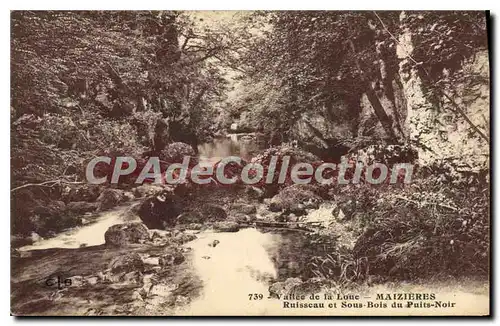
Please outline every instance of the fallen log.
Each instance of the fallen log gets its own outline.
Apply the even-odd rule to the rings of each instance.
[[[264,227],[277,228],[293,230],[310,232],[314,232],[315,230],[308,228],[302,225],[309,223],[303,222],[285,222],[263,221],[255,221],[254,224],[257,227]]]

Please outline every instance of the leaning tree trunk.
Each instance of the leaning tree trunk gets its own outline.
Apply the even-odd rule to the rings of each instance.
[[[351,47],[357,68],[359,72],[362,81],[365,86],[366,92],[367,97],[369,101],[387,136],[391,140],[398,143],[398,138],[394,131],[392,126],[392,122],[381,103],[374,89],[370,80],[366,77],[364,72],[362,69],[356,54],[354,43],[350,39],[349,43]]]
[[[376,30],[375,43],[376,53],[379,66],[380,80],[383,87],[383,93],[387,99],[387,104],[388,108],[392,114],[394,126],[398,132],[398,137],[402,138],[406,137],[402,124],[401,116],[399,112],[402,108],[397,106],[396,101],[395,90],[393,86],[393,81],[395,78],[398,68],[397,64],[391,59],[395,58],[395,51],[388,48],[385,42],[382,41],[383,34],[381,30]]]

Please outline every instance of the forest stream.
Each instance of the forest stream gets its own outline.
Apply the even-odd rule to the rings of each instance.
[[[194,283],[201,283],[199,292],[190,293],[190,286],[184,295],[189,298],[189,304],[172,310],[172,313],[191,315],[211,313],[230,314],[244,313],[249,310],[264,313],[265,301],[260,301],[260,308],[250,307],[249,294],[261,295],[267,299],[269,295],[269,285],[278,276],[276,260],[282,235],[260,231],[253,227],[241,229],[237,232],[215,232],[211,230],[197,231],[186,231],[186,233],[196,234],[197,239],[183,244],[187,259],[180,270],[184,273],[191,274],[188,279]],[[47,278],[56,271],[61,273],[58,262],[53,260],[46,270],[43,264],[34,261],[29,263],[32,257],[63,256],[69,253],[62,269],[70,270],[72,275],[79,272],[78,265],[90,254],[89,263],[94,259],[99,261],[94,267],[107,263],[106,256],[94,257],[88,252],[99,252],[103,250],[113,256],[113,249],[105,249],[105,233],[111,226],[131,222],[141,222],[138,217],[130,218],[130,210],[138,201],[134,201],[108,211],[81,216],[86,224],[65,230],[49,238],[39,238],[32,244],[18,248],[24,264],[29,264],[31,268],[38,266],[33,272],[43,280],[44,274]],[[248,150],[256,146],[248,142],[241,145],[236,137],[229,137],[200,146],[200,160],[207,162],[215,161],[226,155],[248,155]],[[148,307],[148,314],[155,313],[164,314],[156,299]],[[160,287],[156,296],[169,296],[174,287]],[[32,276],[28,267],[18,276],[22,280],[28,281],[25,276]],[[111,302],[101,299],[100,309],[94,309],[100,312],[103,305],[107,307],[112,306]],[[150,234],[162,234],[166,231],[150,230]],[[50,313],[50,309],[33,312],[34,313]],[[81,313],[88,314],[90,310],[84,309]],[[92,269],[91,262],[87,267]],[[65,289],[59,289],[63,294]],[[78,306],[78,302],[71,304]],[[91,309],[90,313],[97,313]],[[170,280],[165,279],[165,284]]]
[[[146,305],[141,310],[133,307],[133,313],[139,314],[143,311],[148,314],[209,315],[259,315],[302,314],[329,314],[329,310],[282,310],[283,302],[271,296],[270,286],[279,279],[283,280],[287,276],[293,275],[293,266],[289,262],[299,262],[303,255],[303,246],[306,238],[302,233],[265,230],[250,227],[243,228],[236,232],[188,231],[198,238],[183,244],[187,259],[175,270],[180,274],[173,276],[169,274],[153,283],[163,285],[150,288],[153,299],[145,299]],[[36,276],[50,275],[50,270],[60,264],[66,264],[68,270],[82,272],[78,266],[83,261],[91,270],[92,260],[98,261],[95,266],[109,261],[116,253],[111,250],[102,250],[105,240],[104,234],[110,226],[130,221],[123,217],[130,205],[95,216],[93,222],[61,233],[52,238],[41,240],[32,245],[19,248],[22,253],[52,257],[50,267],[42,263],[36,264]],[[71,306],[82,314],[118,312],[120,302],[109,301],[110,298],[101,291],[94,293],[89,289],[84,291],[79,284],[70,300]],[[470,301],[482,303],[471,306],[474,312],[483,312],[475,309],[487,303],[487,286],[471,282],[469,286],[439,285],[442,290],[440,297],[449,300],[456,300],[457,295],[466,296]],[[431,286],[415,284],[403,284],[394,289],[392,284],[381,284],[370,288],[362,287],[360,291],[367,297],[374,297],[379,292],[404,291],[430,291]],[[73,289],[59,289],[51,294],[51,301],[64,296],[68,297]],[[50,314],[53,308],[64,315],[63,302],[57,308],[46,306],[46,310],[32,313]],[[318,219],[324,210],[324,206],[307,215],[310,220]],[[177,298],[173,307],[165,307],[165,300],[176,292]],[[122,293],[122,305],[128,308],[127,295]],[[363,310],[364,314],[378,314],[378,309]],[[29,268],[18,276],[22,279],[31,274]],[[95,256],[89,253],[94,249],[104,254]],[[88,308],[89,300],[101,308]],[[118,285],[107,286],[106,291],[116,290]],[[402,309],[396,313],[411,313],[411,309]],[[149,284],[150,275],[145,275],[143,283]],[[63,258],[69,252],[64,263],[54,257],[59,256]],[[150,230],[151,233],[165,231]],[[126,251],[118,250],[123,256]],[[324,288],[319,291],[324,295]],[[436,291],[434,283],[431,288]],[[141,256],[146,253],[142,249]],[[179,301],[178,298],[187,298]]]
[[[272,255],[277,252],[277,247],[280,243],[280,235],[269,233],[264,233],[254,228],[248,228],[233,232],[216,232],[208,231],[196,232],[198,238],[183,245],[190,251],[188,258],[186,270],[192,269],[202,283],[201,294],[188,305],[180,309],[177,313],[188,315],[211,314],[242,314],[249,311],[265,313],[265,300],[260,302],[260,306],[255,306],[258,302],[249,301],[248,294],[261,294],[268,298],[270,281],[275,280],[277,276],[277,271]],[[128,209],[122,207],[96,217],[94,222],[61,233],[52,238],[39,240],[32,245],[23,247],[18,250],[25,252],[29,251],[40,252],[61,249],[80,248],[85,245],[85,250],[91,250],[93,246],[99,247],[105,243],[104,233],[110,226],[126,222],[121,215]],[[43,273],[43,265],[38,272]],[[216,242],[217,246],[208,246]],[[74,253],[81,256],[85,253]]]
[[[341,289],[335,286],[330,288],[306,281],[314,275],[308,274],[314,255],[328,254],[332,247],[311,243],[311,236],[318,231],[264,227],[258,223],[242,225],[236,230],[215,230],[209,225],[201,229],[184,229],[177,226],[163,230],[148,230],[150,240],[125,248],[107,246],[106,232],[111,226],[133,222],[141,222],[139,216],[130,213],[140,200],[134,200],[110,210],[82,216],[83,225],[68,229],[50,238],[40,238],[32,244],[18,248],[20,260],[14,262],[13,289],[15,312],[26,314],[64,314],[66,310],[85,315],[116,314],[175,315],[251,315],[330,314],[329,309],[315,310],[283,309],[284,301],[277,299],[276,294],[288,287],[303,287],[298,293],[340,293]],[[434,291],[438,288],[442,289],[441,299],[456,300],[457,295],[465,296],[482,307],[486,306],[488,286],[471,280],[468,286],[459,286],[455,283],[426,285],[417,283],[392,285],[387,283],[369,287],[360,284],[356,291],[364,294],[366,300],[373,299],[379,291]],[[320,229],[327,230],[337,247],[352,251],[357,239],[353,222],[332,219],[333,203],[327,201],[307,211],[299,220],[303,223],[315,223]],[[210,163],[231,155],[246,157],[259,146],[246,133],[247,141],[241,142],[237,134],[199,146],[199,161]],[[54,288],[43,285],[52,277],[70,278],[74,285],[68,288]],[[268,206],[246,200],[246,204],[257,205],[257,221],[269,220]],[[230,204],[240,195],[222,191],[209,197]],[[182,259],[165,269],[162,257],[174,255],[180,251]],[[116,265],[124,264],[125,271],[116,277],[112,272]],[[379,314],[378,309],[363,310],[363,314]],[[195,193],[196,200],[206,198],[206,193]],[[398,314],[412,313],[411,309],[399,309]],[[131,263],[135,258],[140,256],[140,261]],[[45,302],[30,306],[30,302]],[[121,296],[117,302],[110,299]],[[17,305],[18,301],[26,304]]]

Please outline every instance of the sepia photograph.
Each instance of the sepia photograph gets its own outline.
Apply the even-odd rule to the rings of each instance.
[[[208,11],[180,10],[42,10],[12,10],[10,18],[10,315],[20,316],[490,316],[491,213],[490,154],[491,17],[489,11],[432,11],[388,10],[366,11],[300,10]]]

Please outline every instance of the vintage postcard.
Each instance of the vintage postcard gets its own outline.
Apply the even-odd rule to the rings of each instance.
[[[490,116],[489,12],[481,11],[11,11],[11,315],[20,316],[490,316]]]

